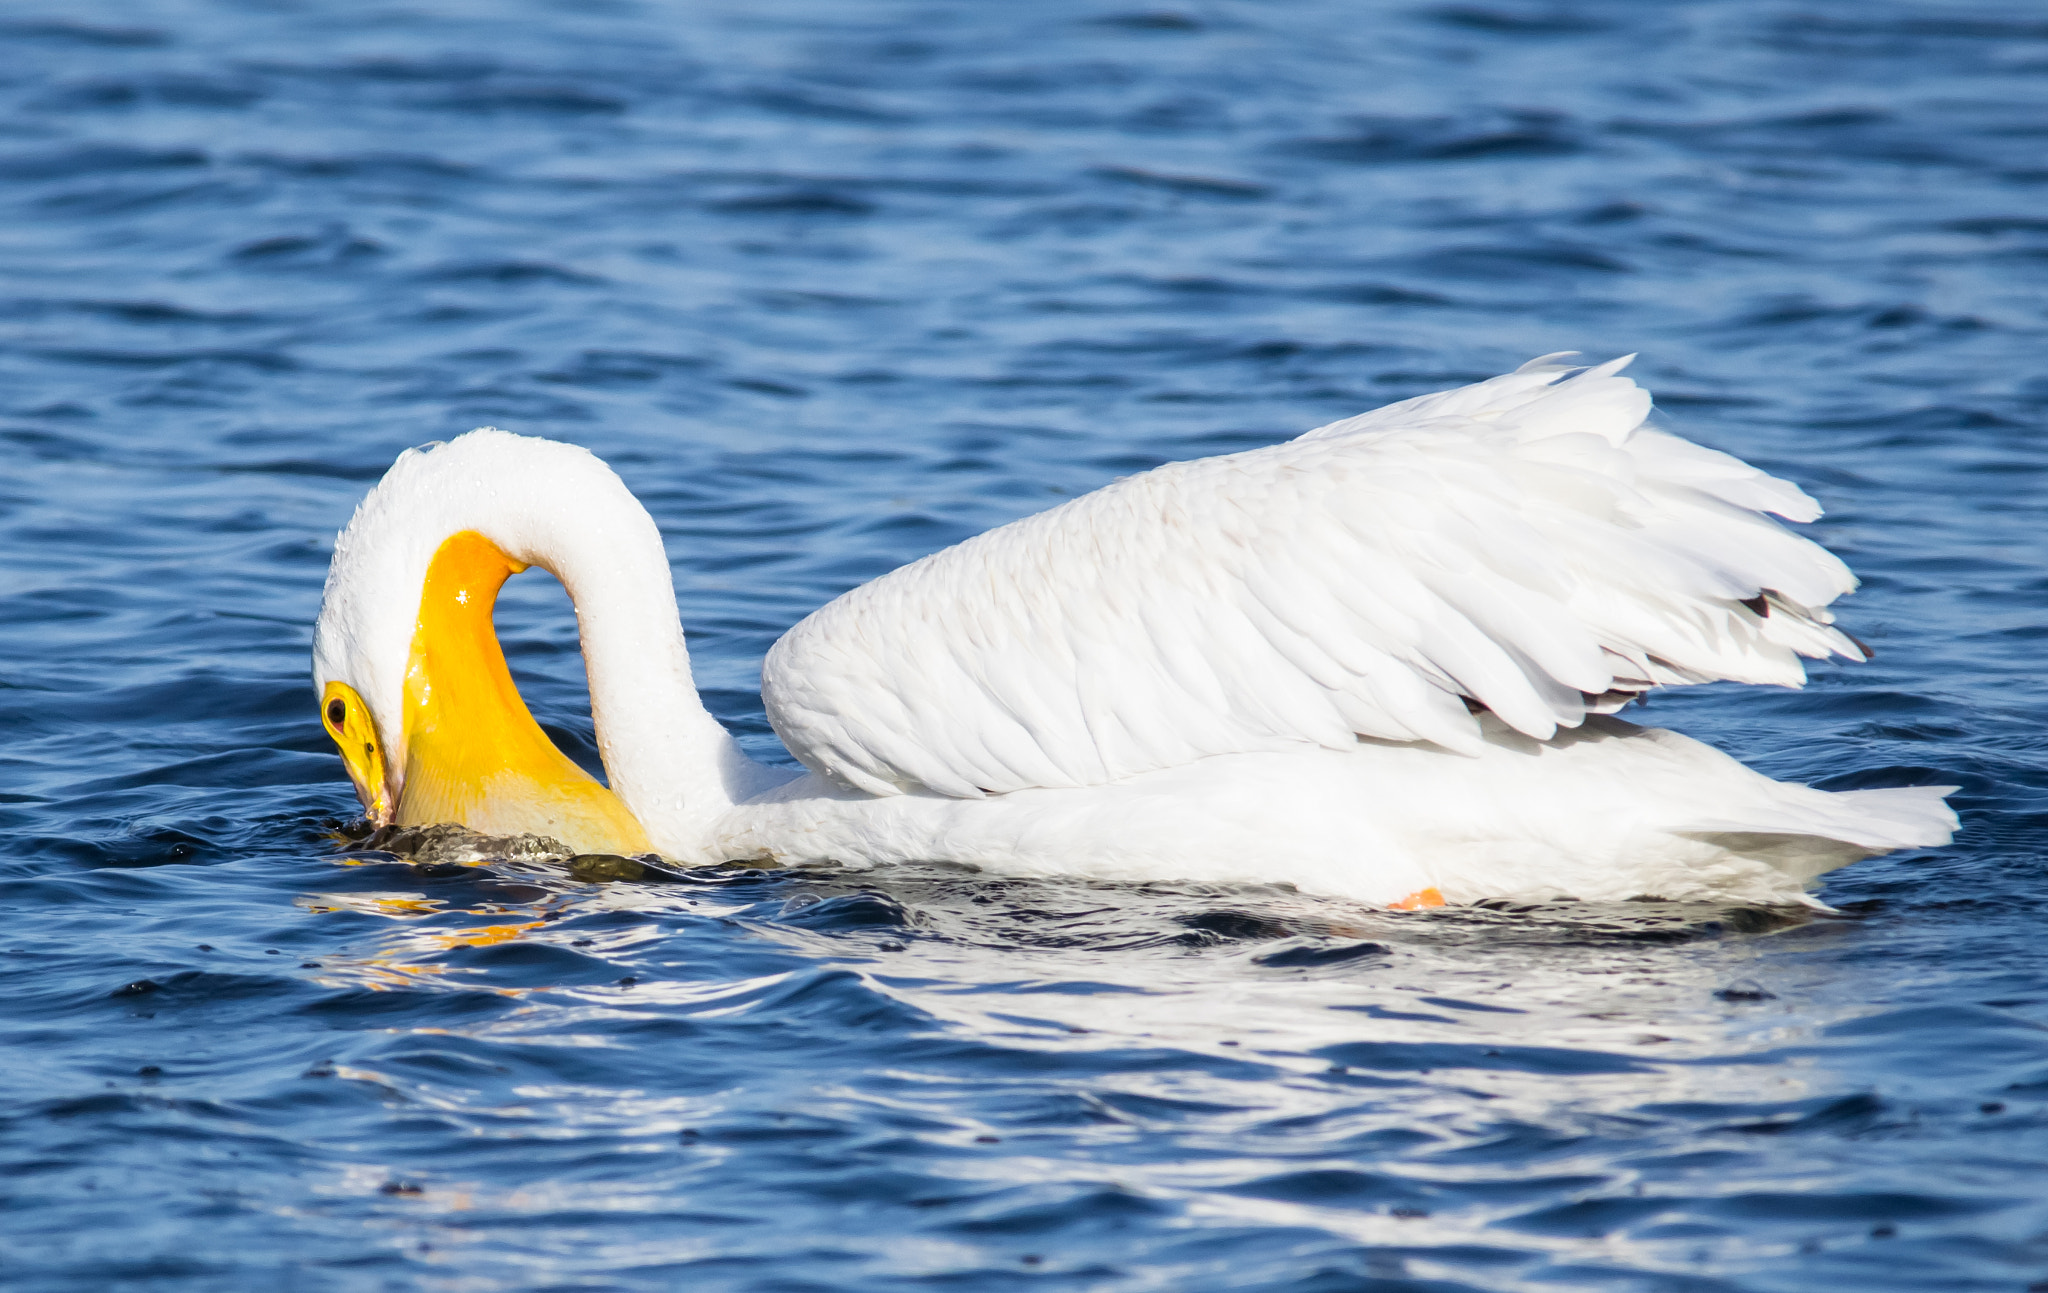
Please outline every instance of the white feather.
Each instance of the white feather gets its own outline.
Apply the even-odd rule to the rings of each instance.
[[[1723,679],[1797,686],[1806,677],[1799,656],[1861,655],[1818,616],[1855,581],[1838,559],[1759,512],[1817,513],[1804,493],[1736,460],[1643,426],[1649,397],[1617,372],[1623,359],[1575,373],[1544,361],[1472,386],[1406,401],[1261,450],[1161,467],[923,559],[850,592],[796,625],[768,655],[763,692],[775,730],[804,764],[847,785],[968,795],[1112,782],[1200,757],[1309,744],[1340,750],[1358,736],[1429,740],[1470,755],[1481,750],[1468,699],[1538,740],[1583,721],[1587,695]],[[1003,759],[963,747],[964,734],[1002,732]],[[1013,716],[1058,705],[1080,721],[1020,725]],[[1768,616],[1741,603],[1768,596]]]

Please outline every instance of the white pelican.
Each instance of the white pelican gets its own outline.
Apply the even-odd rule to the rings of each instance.
[[[838,597],[790,629],[765,657],[761,688],[769,720],[805,773],[750,761],[697,697],[662,541],[649,515],[607,465],[581,448],[486,428],[400,456],[338,537],[316,634],[313,675],[323,714],[371,821],[548,835],[576,851],[845,867],[941,859],[1010,874],[1073,874],[1114,881],[1290,882],[1308,891],[1409,908],[1498,897],[1800,901],[1817,874],[1875,852],[1946,844],[1957,821],[1938,787],[1828,792],[1769,779],[1696,740],[1605,716],[1650,688],[1721,680],[1801,686],[1803,657],[1865,657],[1825,608],[1857,582],[1838,558],[1762,514],[1809,522],[1821,508],[1795,485],[1645,424],[1651,400],[1612,363],[1576,371],[1549,355],[1494,380],[1403,401],[1266,448],[1159,467],[926,557]],[[514,688],[492,626],[502,581],[530,565],[558,576],[576,609],[607,790],[543,735]]]

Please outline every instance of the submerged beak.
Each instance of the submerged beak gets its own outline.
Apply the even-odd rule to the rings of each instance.
[[[337,746],[368,820],[377,827],[392,823],[396,798],[388,780],[387,765],[370,712],[357,692],[347,684],[336,681],[327,684],[321,700],[322,723]]]
[[[401,826],[454,822],[491,835],[535,834],[553,838],[578,853],[642,854],[654,851],[643,828],[624,802],[559,751],[534,720],[516,689],[495,634],[492,612],[499,589],[510,575],[526,568],[479,533],[464,530],[443,542],[430,564],[424,583],[403,694],[402,759],[394,821]]]

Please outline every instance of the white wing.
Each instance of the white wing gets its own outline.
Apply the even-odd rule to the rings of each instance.
[[[1550,355],[1504,377],[1390,406],[1264,449],[1160,467],[932,555],[842,595],[792,628],[766,657],[762,687],[770,721],[793,753],[816,773],[877,795],[919,788],[961,798],[1033,787],[1094,785],[1212,755],[1311,743],[1342,749],[1362,738],[1432,742],[1468,754],[1480,748],[1476,706],[1541,740],[1652,686],[1726,679],[1797,686],[1806,678],[1798,656],[1864,656],[1823,608],[1856,582],[1840,560],[1761,514],[1811,521],[1821,510],[1805,493],[1738,460],[1644,425],[1650,397],[1618,372],[1626,358],[1574,374]]]

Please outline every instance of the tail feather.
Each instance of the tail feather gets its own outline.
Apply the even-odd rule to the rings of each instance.
[[[1683,829],[1694,832],[1804,835],[1839,841],[1876,853],[1909,848],[1937,847],[1949,843],[1959,820],[1944,798],[1960,787],[1932,786],[1829,792],[1782,782],[1778,788],[1785,793],[1775,802],[1744,806],[1738,815],[1689,821]]]

